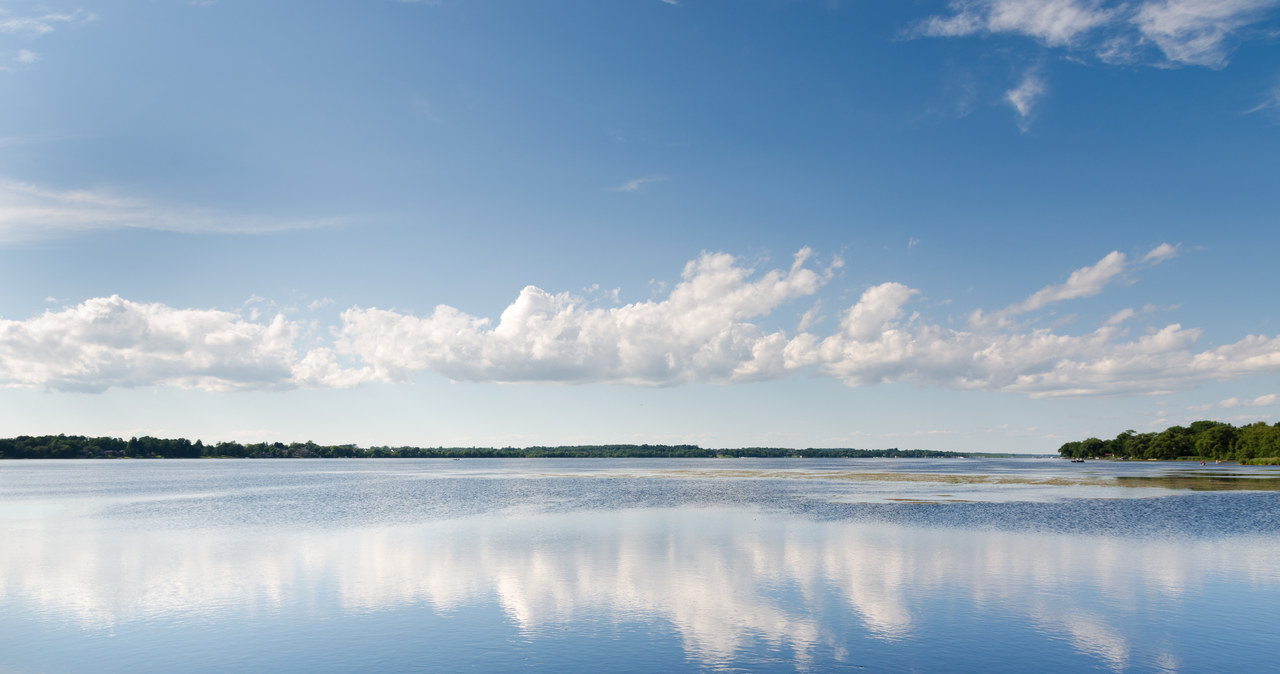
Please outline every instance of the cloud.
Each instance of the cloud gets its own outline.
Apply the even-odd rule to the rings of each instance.
[[[1108,325],[1119,325],[1136,315],[1135,309],[1130,308],[1125,308],[1114,314],[1107,319],[1105,323]]]
[[[340,219],[282,220],[223,214],[204,209],[162,206],[138,199],[124,197],[102,190],[55,190],[21,182],[0,180],[0,243],[55,237],[96,230],[135,228],[181,232],[260,233],[335,225]]]
[[[634,179],[626,182],[614,188],[614,191],[627,192],[635,192],[639,191],[648,183],[666,181],[665,177],[658,176],[656,177],[646,177]]]
[[[1251,336],[1232,344],[1200,352],[1192,350],[1202,331],[1172,324],[1135,340],[1125,341],[1123,332],[1110,325],[1081,336],[1058,335],[1047,329],[1028,331],[957,331],[930,323],[888,323],[873,341],[853,341],[838,335],[803,343],[804,334],[791,343],[801,347],[788,354],[798,363],[811,364],[851,386],[907,381],[956,389],[1015,392],[1038,398],[1166,393],[1204,383],[1280,371],[1280,338]]]
[[[28,40],[33,40],[56,30],[60,24],[86,23],[97,19],[95,14],[79,10],[69,13],[49,13],[27,16],[11,16],[4,8],[0,6],[0,35],[6,34],[19,36]],[[39,55],[28,49],[19,49],[15,55],[0,57],[0,72],[10,72],[25,71],[40,59]]]
[[[916,33],[922,36],[939,37],[957,37],[985,33],[1011,33],[1031,36],[1051,46],[1069,46],[1082,35],[1108,23],[1113,19],[1114,10],[1101,10],[1100,3],[1075,0],[956,0],[948,4],[953,14],[945,17],[936,16],[927,18],[916,26]]]
[[[1191,406],[1188,410],[1202,412],[1217,408],[1220,409],[1229,409],[1243,407],[1268,407],[1280,403],[1280,394],[1271,393],[1259,396],[1251,400],[1242,400],[1236,397],[1232,397],[1221,401],[1215,404],[1210,404]]]
[[[1025,72],[1021,81],[1016,88],[1005,92],[1005,101],[1011,105],[1015,111],[1019,128],[1024,133],[1029,132],[1031,118],[1034,112],[1034,108],[1047,93],[1047,85],[1037,69],[1032,68]]]
[[[267,324],[248,323],[232,313],[213,310],[179,310],[156,304],[142,304],[114,297],[92,299],[69,309],[45,312],[42,316],[24,322],[0,320],[0,383],[9,387],[36,387],[56,390],[101,391],[111,387],[162,385],[223,390],[240,388],[273,387],[289,377],[294,330],[280,315]]]
[[[1280,3],[1275,0],[1164,0],[1140,4],[1131,20],[1144,38],[1156,44],[1170,62],[1177,64],[1194,65],[1221,68],[1227,64],[1229,50],[1241,30],[1247,26],[1265,19],[1268,13]]]
[[[901,316],[903,304],[919,292],[902,284],[890,282],[879,285],[865,291],[857,304],[847,311],[841,323],[842,335],[854,341],[863,342],[878,338],[890,323]]]
[[[40,36],[54,31],[59,24],[72,23],[83,23],[96,19],[96,15],[79,10],[71,13],[50,13],[34,16],[7,16],[0,9],[0,33],[4,33],[31,36]]]
[[[112,387],[170,386],[217,391],[296,388],[302,386],[333,388],[352,386],[371,379],[369,368],[341,368],[332,350],[321,348],[300,356],[293,347],[303,330],[280,313],[263,322],[247,320],[238,313],[205,309],[177,309],[156,303],[138,303],[115,296],[91,299],[73,307],[46,313],[25,321],[0,320],[0,386],[8,388],[36,388],[61,391],[100,392]]]
[[[972,327],[990,326],[1007,326],[1013,317],[1033,311],[1058,302],[1092,296],[1099,294],[1107,284],[1122,274],[1126,265],[1126,256],[1118,251],[1113,251],[1094,265],[1075,270],[1064,283],[1047,286],[1037,291],[1021,302],[995,312],[985,313],[981,310],[974,311],[969,318],[969,322]]]
[[[955,0],[948,5],[949,14],[928,17],[914,24],[906,33],[912,37],[961,37],[998,34],[1029,37],[1048,47],[1091,53],[1103,62],[1144,62],[1150,65],[1224,67],[1236,43],[1249,37],[1248,28],[1267,19],[1280,0],[1152,0],[1134,3],[1093,0]],[[1144,56],[1153,50],[1160,52],[1158,57]]]
[[[1269,90],[1263,100],[1257,105],[1250,109],[1246,110],[1244,114],[1250,114],[1270,110],[1280,110],[1280,85],[1276,85]]]
[[[902,382],[955,389],[1014,392],[1036,398],[1148,394],[1184,390],[1205,383],[1280,372],[1280,336],[1250,335],[1231,343],[1201,347],[1202,330],[1173,323],[1131,337],[1125,326],[1139,314],[1129,308],[1114,313],[1091,332],[1067,334],[1011,318],[1100,293],[1125,270],[1125,256],[1117,251],[1014,304],[958,329],[929,320],[911,307],[924,293],[899,282],[871,285],[844,313],[832,334],[816,334],[816,302],[805,312],[796,334],[763,327],[763,318],[790,304],[813,296],[833,279],[840,261],[815,269],[811,250],[801,249],[788,268],[759,271],[724,253],[705,253],[685,266],[679,282],[654,300],[601,308],[569,293],[553,293],[526,286],[495,321],[442,304],[423,318],[392,310],[354,307],[340,313],[341,323],[328,345],[281,312],[258,314],[265,302],[249,302],[238,312],[176,308],[101,297],[23,321],[0,320],[0,386],[70,391],[101,391],[110,387],[171,386],[216,390],[354,387],[367,382],[406,382],[427,371],[457,381],[669,386],[693,383],[735,383],[783,378],[804,372],[837,378],[850,387]],[[1235,406],[1271,406],[1277,398],[1270,394],[1247,403],[1223,401]]]
[[[414,110],[420,114],[425,118],[433,122],[438,122],[442,121],[436,113],[432,104],[428,101],[424,99],[418,99],[413,106]]]
[[[785,372],[782,354],[787,339],[782,332],[767,332],[748,320],[766,315],[787,301],[814,294],[831,276],[831,269],[821,273],[804,266],[812,252],[800,250],[790,270],[772,270],[758,277],[727,254],[705,254],[686,265],[681,280],[664,299],[607,308],[590,308],[569,293],[552,294],[532,286],[525,287],[514,302],[504,310],[496,324],[441,304],[431,315],[421,318],[386,310],[354,308],[344,312],[337,350],[372,365],[376,373],[387,380],[402,381],[415,371],[432,370],[451,379],[471,381],[606,382],[645,385],[669,385],[701,381],[726,382],[779,376]]]
[[[1045,287],[1030,296],[1020,304],[1010,309],[1014,313],[1022,313],[1041,308],[1049,304],[1067,300],[1097,295],[1108,284],[1124,271],[1125,257],[1123,253],[1112,251],[1095,265],[1078,269],[1071,274],[1065,283]]]
[[[21,49],[15,55],[9,56],[0,56],[0,72],[13,72],[24,71],[40,59],[36,53],[26,49]]]
[[[1196,351],[1202,331],[1171,323],[1132,340],[1118,324],[1138,314],[1131,310],[1120,311],[1095,331],[1080,335],[1057,334],[1050,329],[1029,329],[1007,319],[1058,303],[1099,294],[1126,269],[1124,254],[1115,252],[995,314],[1003,320],[979,321],[968,330],[957,330],[929,322],[907,308],[922,292],[895,281],[872,286],[842,316],[837,333],[824,337],[804,331],[816,324],[807,314],[795,336],[762,330],[754,321],[787,302],[814,294],[832,273],[806,270],[807,249],[787,273],[776,269],[758,278],[726,254],[706,255],[687,265],[682,280],[666,299],[607,309],[586,309],[570,295],[553,295],[528,286],[495,324],[444,305],[424,319],[374,308],[345,311],[336,351],[372,366],[377,377],[401,382],[417,371],[433,371],[453,379],[472,381],[606,382],[647,385],[671,385],[690,382],[731,382],[777,378],[810,368],[854,387],[904,381],[950,388],[1018,392],[1034,397],[1145,394],[1188,388],[1202,383],[1280,371],[1280,337],[1250,336],[1232,344]]]
[[[1156,264],[1174,258],[1177,254],[1177,247],[1166,243],[1162,243],[1147,253],[1142,259],[1142,263]]]

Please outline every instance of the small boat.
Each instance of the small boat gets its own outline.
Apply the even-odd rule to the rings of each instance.
[[[1072,464],[1073,463],[1081,463],[1085,462],[1085,459],[1080,457],[1075,457],[1071,459]]]

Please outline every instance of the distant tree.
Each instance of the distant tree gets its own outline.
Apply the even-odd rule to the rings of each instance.
[[[1147,448],[1145,452],[1145,458],[1163,459],[1167,460],[1192,455],[1194,448],[1192,438],[1188,428],[1180,426],[1173,426],[1158,434]]]
[[[1196,435],[1194,440],[1195,454],[1205,458],[1219,460],[1233,458],[1234,448],[1238,430],[1232,425],[1221,423],[1216,423],[1211,426],[1205,427]],[[1192,428],[1196,428],[1196,424],[1192,424]]]
[[[1235,446],[1235,454],[1237,459],[1247,459],[1280,456],[1280,424],[1273,426],[1269,426],[1264,422],[1258,422],[1240,428],[1237,434]]]

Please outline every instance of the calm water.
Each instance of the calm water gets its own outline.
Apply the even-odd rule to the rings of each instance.
[[[0,672],[494,670],[949,671],[1274,671],[1280,631],[1280,472],[1270,468],[1029,460],[251,460],[0,462]]]

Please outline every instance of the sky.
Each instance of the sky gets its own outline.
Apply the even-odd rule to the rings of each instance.
[[[694,443],[706,447],[844,447],[1052,453],[1064,442],[1205,420],[1275,423],[1280,402],[1280,0],[626,1],[311,2],[0,0],[0,437],[54,433],[399,446],[517,446],[608,443]]]

